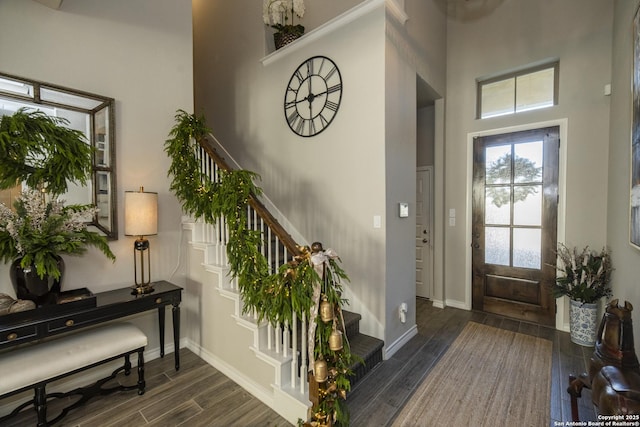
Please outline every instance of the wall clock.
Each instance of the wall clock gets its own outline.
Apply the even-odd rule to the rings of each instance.
[[[342,93],[342,81],[340,72],[336,64],[330,59],[324,56],[315,56],[306,60],[295,70],[286,88],[284,102],[284,114],[290,129],[295,133],[303,137],[309,137],[317,135],[327,128],[336,115],[340,105]]]

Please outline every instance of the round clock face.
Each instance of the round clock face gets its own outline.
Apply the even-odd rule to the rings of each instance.
[[[288,125],[294,133],[304,137],[310,137],[318,134],[328,127],[336,115],[340,105],[342,93],[342,81],[339,69],[331,59],[323,56],[314,56],[302,63],[293,74],[286,89],[284,103],[284,112]]]

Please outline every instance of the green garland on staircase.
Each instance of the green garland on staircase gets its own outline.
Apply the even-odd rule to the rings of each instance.
[[[260,320],[264,320],[274,324],[292,324],[294,311],[300,320],[304,314],[312,312],[314,305],[318,306],[318,296],[335,310],[333,318],[326,323],[319,313],[315,320],[315,339],[310,364],[322,360],[326,362],[327,378],[318,382],[318,401],[314,403],[307,425],[349,425],[349,415],[345,400],[350,387],[351,366],[355,360],[346,338],[341,349],[331,349],[330,342],[343,327],[341,308],[347,301],[342,298],[342,280],[348,280],[347,276],[337,263],[338,257],[324,257],[321,266],[311,263],[314,254],[319,254],[321,249],[300,248],[302,252],[290,262],[281,266],[276,273],[270,275],[268,261],[259,250],[264,241],[261,231],[250,229],[247,223],[247,208],[251,195],[259,196],[263,191],[253,183],[261,177],[254,172],[243,170],[219,171],[219,182],[212,182],[208,176],[202,172],[198,158],[199,141],[205,139],[210,132],[203,116],[198,117],[178,109],[175,118],[176,123],[170,132],[164,148],[171,161],[168,175],[172,177],[170,189],[180,201],[185,212],[208,223],[216,223],[222,216],[226,219],[229,236],[227,251],[231,275],[237,279],[240,293],[244,302],[244,312],[255,312]]]

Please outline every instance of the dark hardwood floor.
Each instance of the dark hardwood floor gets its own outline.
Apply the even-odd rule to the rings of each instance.
[[[351,391],[348,397],[352,427],[388,426],[422,380],[435,365],[469,320],[553,340],[553,353],[551,403],[551,423],[571,420],[570,406],[566,388],[569,374],[585,372],[592,349],[572,344],[567,333],[497,316],[451,308],[435,309],[428,300],[417,299],[417,316],[418,334],[391,358],[381,363]],[[288,422],[187,349],[181,349],[181,370],[177,373],[173,368],[173,358],[156,359],[146,364],[147,393],[140,397],[134,392],[119,393],[93,399],[85,405],[71,412],[57,425],[86,427],[127,426],[289,426]],[[590,403],[589,391],[585,390],[580,401],[581,420],[594,420],[595,416]],[[36,425],[32,408],[13,419],[6,427]],[[70,403],[54,401],[50,405],[50,414],[55,416],[56,410]]]
[[[571,421],[571,413],[569,396],[566,392],[569,374],[585,372],[593,348],[582,347],[571,342],[568,333],[511,319],[479,312],[467,311],[448,307],[444,309],[434,308],[429,300],[418,298],[416,311],[417,335],[394,355],[379,365],[362,381],[355,386],[348,398],[348,403],[351,410],[351,424],[356,427],[365,426],[385,426],[390,425],[408,399],[458,335],[468,321],[472,321],[543,338],[553,341],[553,353],[551,391],[551,426],[557,421]],[[579,400],[579,411],[581,420],[596,420],[593,408],[590,404],[590,392],[586,389]]]

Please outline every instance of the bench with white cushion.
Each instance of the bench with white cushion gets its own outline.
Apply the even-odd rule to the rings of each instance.
[[[34,388],[35,398],[19,406],[10,414],[0,419],[0,425],[7,419],[15,415],[27,406],[33,404],[38,416],[38,426],[47,426],[60,420],[70,410],[82,404],[97,394],[106,394],[118,390],[128,390],[137,388],[140,395],[145,391],[143,350],[147,343],[147,336],[135,326],[127,323],[114,323],[95,328],[65,335],[59,338],[26,346],[0,353],[0,399]],[[124,356],[124,365],[115,370],[112,375],[99,381],[93,385],[66,393],[54,393],[47,395],[45,388],[46,384],[73,374],[119,358]],[[102,385],[113,378],[122,370],[127,376],[131,371],[130,355],[138,353],[138,362],[137,366],[138,378],[137,384],[132,386],[118,386],[103,390]],[[64,397],[71,394],[81,394],[82,398],[62,411],[60,415],[51,421],[47,421],[47,397]]]

